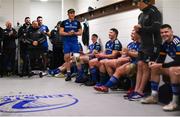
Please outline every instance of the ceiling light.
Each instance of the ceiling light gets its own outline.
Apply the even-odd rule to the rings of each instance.
[[[47,0],[39,0],[43,2],[49,1]]]

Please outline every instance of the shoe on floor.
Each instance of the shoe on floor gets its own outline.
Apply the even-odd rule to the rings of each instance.
[[[71,77],[69,77],[71,76],[67,77],[66,76],[65,81],[71,81]]]
[[[109,92],[108,87],[104,86],[98,86],[100,87],[96,86],[93,88],[97,91],[104,92],[108,92],[108,90]]]
[[[124,96],[123,94],[124,99],[129,99],[133,96],[135,92],[133,91],[129,93],[126,93]]]
[[[130,94],[131,96],[134,92],[134,88],[130,88],[126,93],[126,94],[122,96],[127,99],[129,96],[130,98]]]
[[[158,97],[153,96],[149,96],[141,100],[141,103],[144,104],[157,104],[158,102]]]
[[[77,73],[72,73],[71,76],[71,78],[77,76]]]
[[[64,74],[60,73],[55,75],[53,75],[57,78],[64,78],[66,76]]]
[[[164,106],[163,109],[165,111],[173,111],[177,109],[178,107],[179,106],[175,103],[170,102],[169,104]]]
[[[84,78],[80,78],[82,79],[76,79],[75,82],[78,83],[84,83],[88,81],[88,79]]]
[[[137,92],[135,92],[130,96],[128,97],[130,101],[137,101],[141,100],[144,96],[144,95]]]
[[[53,70],[49,69],[48,72],[48,74],[53,75],[51,76],[55,75]]]
[[[84,83],[86,87],[87,86],[92,86],[96,85],[96,82],[94,81],[88,80],[90,81],[88,81]]]

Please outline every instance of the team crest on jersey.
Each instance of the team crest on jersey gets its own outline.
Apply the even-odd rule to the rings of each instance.
[[[149,20],[149,15],[147,15],[143,18],[147,20],[148,18]]]
[[[115,40],[115,44],[119,44],[119,41],[117,40]]]
[[[74,25],[77,25],[77,22],[74,22]]]
[[[56,109],[65,108],[71,106],[72,106],[78,102],[78,99],[73,96],[74,95],[68,94],[41,94],[43,95],[37,94],[39,95],[23,93],[17,93],[19,94],[11,95],[5,95],[0,97],[0,112],[13,113],[20,113],[31,112],[46,111]]]

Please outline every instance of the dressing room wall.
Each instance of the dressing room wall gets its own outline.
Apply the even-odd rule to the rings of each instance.
[[[24,21],[24,17],[29,16],[31,17],[31,20],[35,20],[37,16],[42,15],[44,19],[44,24],[46,24],[50,29],[54,28],[54,27],[59,20],[61,19],[62,13],[62,7],[61,0],[51,0],[47,2],[41,2],[38,0],[0,0],[0,26],[4,27],[5,26],[4,24],[6,20],[9,20],[13,22],[15,27],[17,22],[23,23]]]
[[[110,28],[114,27],[118,29],[119,30],[119,34],[118,39],[122,42],[123,46],[126,46],[130,41],[130,33],[133,27],[133,25],[137,24],[137,20],[138,16],[141,11],[137,9],[136,10],[132,10],[127,12],[123,12],[118,14],[112,15],[105,17],[92,20],[89,21],[90,29],[90,34],[95,33],[97,33],[101,39],[103,44],[104,45],[108,39],[108,32]],[[163,16],[163,22],[171,24],[173,28],[175,34],[180,36],[180,15],[177,14],[180,12],[180,0],[156,0],[155,3],[155,7],[156,5],[161,12],[162,12]],[[103,1],[103,0],[96,1],[98,0],[88,0],[88,3],[87,0],[76,0],[76,5],[74,5],[78,8],[75,8],[77,12],[77,14],[84,12],[88,12],[87,11],[88,6],[96,7],[98,8],[104,5],[110,4],[116,1],[111,1],[111,2],[107,0]],[[96,3],[96,4],[94,3],[95,1]],[[78,39],[81,40],[81,38]]]
[[[51,30],[57,22],[57,21],[66,19],[67,17],[67,11],[69,8],[73,8],[76,10],[76,14],[81,14],[79,13],[87,12],[89,6],[93,7],[94,8],[99,8],[106,5],[111,4],[115,2],[122,1],[120,0],[49,0],[49,2],[41,2],[38,0],[0,0],[0,26],[4,27],[4,24],[6,20],[12,20],[15,26],[17,22],[23,23],[24,17],[29,16],[30,16],[33,21],[38,15],[42,15],[44,18],[44,24],[48,25]],[[132,29],[133,25],[137,24],[137,18],[140,12],[140,10],[136,9],[137,10],[133,10],[126,12],[124,12],[117,14],[92,20],[89,21],[90,29],[90,34],[95,33],[97,33],[101,39],[103,45],[105,44],[108,39],[108,32],[110,28],[114,27],[118,29],[119,30],[119,34],[118,38],[122,43],[125,47],[130,40],[130,33]],[[179,16],[180,8],[180,0],[156,0],[156,5],[162,13],[163,15],[163,22],[171,24],[176,35],[180,35],[180,14]],[[81,40],[81,37],[79,37],[79,40]]]

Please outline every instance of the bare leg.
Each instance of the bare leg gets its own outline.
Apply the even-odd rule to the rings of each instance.
[[[136,91],[139,92],[141,94],[143,94],[144,89],[147,83],[150,78],[150,68],[149,68],[147,63],[142,63],[144,64],[143,67],[142,73],[143,71],[142,79],[141,80],[143,81],[141,81],[139,89]]]
[[[139,61],[138,63],[137,70],[136,83],[135,87],[135,91],[138,91],[139,88],[142,80],[143,70],[142,72],[143,66],[143,61]]]
[[[105,64],[105,69],[106,67],[107,73],[110,75],[108,76],[112,76],[116,67],[116,61],[118,60],[114,59],[111,59],[113,60],[107,60]]]

